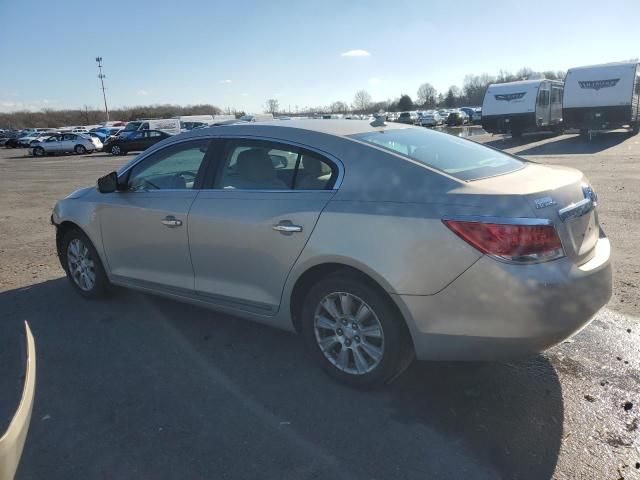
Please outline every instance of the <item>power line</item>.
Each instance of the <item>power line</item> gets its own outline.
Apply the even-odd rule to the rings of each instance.
[[[102,73],[102,57],[96,57],[95,59],[98,64],[99,72],[98,78],[100,79],[103,96],[106,115],[106,120],[108,123],[109,119],[109,112],[107,104],[105,89],[104,84],[104,78],[107,76]]]

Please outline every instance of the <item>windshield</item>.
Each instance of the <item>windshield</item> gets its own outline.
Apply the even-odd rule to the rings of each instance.
[[[508,155],[473,142],[447,134],[420,128],[384,130],[353,135],[352,137],[365,142],[405,156],[462,180],[468,181],[508,173],[524,167],[524,162]]]

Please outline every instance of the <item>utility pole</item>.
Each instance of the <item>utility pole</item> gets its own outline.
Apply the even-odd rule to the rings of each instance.
[[[105,89],[104,84],[104,78],[107,76],[102,73],[102,57],[96,57],[95,59],[98,64],[99,72],[98,78],[100,79],[103,96],[106,115],[106,120],[108,123],[109,119],[109,112],[107,104]]]

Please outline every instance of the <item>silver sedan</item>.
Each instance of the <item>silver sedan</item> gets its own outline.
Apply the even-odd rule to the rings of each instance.
[[[59,258],[73,288],[84,297],[99,297],[112,283],[205,306],[273,326],[301,333],[311,354],[331,376],[356,386],[375,386],[396,377],[416,357],[422,360],[463,359],[491,359],[525,355],[551,347],[582,329],[611,297],[610,244],[598,222],[595,193],[582,173],[570,168],[539,165],[457,137],[416,127],[351,120],[301,120],[224,126],[198,130],[164,140],[98,181],[97,187],[84,188],[59,201],[53,212]]]

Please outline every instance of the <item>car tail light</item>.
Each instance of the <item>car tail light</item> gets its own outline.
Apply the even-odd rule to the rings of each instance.
[[[564,256],[562,245],[556,230],[553,225],[518,223],[518,220],[501,223],[493,220],[489,221],[474,221],[444,219],[443,223],[462,239],[483,253],[491,256],[500,260],[517,263],[538,263],[556,259]]]

